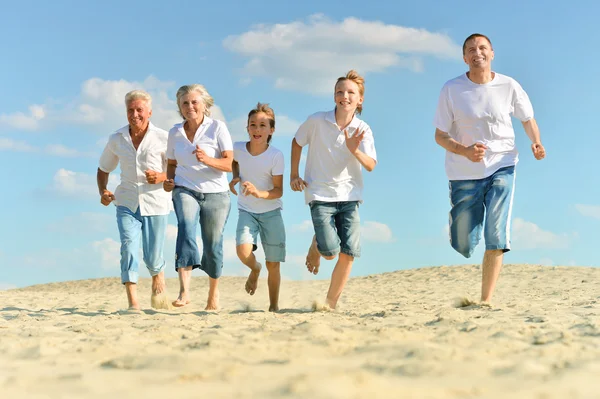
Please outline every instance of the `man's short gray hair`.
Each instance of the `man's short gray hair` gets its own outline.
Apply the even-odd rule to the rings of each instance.
[[[145,91],[141,90],[135,90],[128,92],[125,96],[125,103],[126,107],[129,106],[132,101],[137,100],[144,100],[148,105],[151,110],[152,106],[152,98],[150,94]]]

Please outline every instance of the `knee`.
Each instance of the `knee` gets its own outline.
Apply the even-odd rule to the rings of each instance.
[[[332,260],[336,258],[336,255],[323,255],[321,254],[322,257],[327,260]]]
[[[267,260],[266,265],[267,269],[269,273],[274,272],[278,272],[280,269],[280,262],[268,262]]]
[[[236,247],[236,250],[238,258],[244,263],[246,262],[251,255],[252,254],[252,250],[251,245],[248,249],[245,245],[241,245]]]

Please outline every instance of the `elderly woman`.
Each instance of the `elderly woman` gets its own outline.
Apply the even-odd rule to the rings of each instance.
[[[125,99],[127,117],[129,124],[110,136],[109,140],[101,156],[97,173],[97,182],[102,205],[108,206],[113,201],[116,205],[116,215],[121,244],[121,281],[125,285],[130,309],[140,310],[136,287],[138,279],[139,250],[141,241],[143,248],[143,259],[152,277],[152,288],[151,305],[156,308],[168,308],[165,291],[163,248],[168,216],[170,211],[169,200],[170,195],[163,190],[161,184],[166,178],[166,166],[167,132],[154,126],[150,121],[152,113],[152,100],[149,94],[140,90],[135,90],[126,94]],[[121,181],[114,194],[107,189],[109,174],[121,163]]]
[[[210,108],[214,103],[213,99],[202,85],[194,84],[181,87],[177,92],[177,104],[184,123],[176,124],[169,132],[167,151],[168,164],[167,179],[163,184],[165,191],[173,191],[173,202],[178,222],[178,232],[176,244],[176,262],[180,283],[180,295],[173,305],[177,307],[185,306],[190,303],[190,282],[192,270],[198,267],[209,275],[209,291],[206,310],[218,310],[218,279],[221,275],[223,264],[223,233],[230,209],[229,189],[226,173],[232,170],[233,148],[229,131],[224,123],[210,118]],[[200,225],[203,250],[201,258],[196,240],[197,225]]]

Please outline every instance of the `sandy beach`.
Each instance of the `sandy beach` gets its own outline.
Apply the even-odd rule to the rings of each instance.
[[[118,397],[169,398],[490,398],[600,398],[600,268],[505,265],[492,307],[473,305],[458,307],[463,297],[479,298],[480,270],[478,266],[437,267],[408,270],[350,279],[337,312],[313,311],[313,302],[323,300],[329,281],[282,281],[280,313],[269,313],[266,280],[261,277],[257,294],[251,298],[244,291],[245,278],[223,277],[221,283],[221,311],[213,313],[203,311],[207,289],[207,278],[193,277],[193,304],[173,311],[155,311],[150,308],[150,278],[141,279],[139,287],[143,310],[139,315],[123,312],[127,300],[117,278],[56,283],[0,292],[0,397],[5,398],[104,398]],[[179,282],[170,278],[167,283],[170,298],[175,299]]]

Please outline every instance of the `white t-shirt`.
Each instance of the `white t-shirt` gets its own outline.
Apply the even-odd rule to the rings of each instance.
[[[362,201],[363,180],[362,173],[362,165],[348,149],[345,142],[345,136],[336,123],[335,111],[321,112],[311,115],[299,128],[295,135],[296,142],[301,146],[309,145],[304,180],[309,184],[305,189],[305,200],[307,204],[314,200],[329,202],[354,201]],[[349,136],[362,131],[366,132],[359,146],[360,151],[377,161],[373,134],[370,127],[355,115],[347,128]]]
[[[231,137],[225,123],[205,116],[203,122],[196,132],[192,143],[188,140],[182,123],[175,125],[169,132],[167,148],[167,158],[177,161],[174,183],[178,186],[182,186],[203,193],[214,193],[228,191],[228,183],[226,173],[199,162],[194,153],[197,144],[211,158],[221,158],[224,151],[232,151],[233,149]]]
[[[447,82],[442,88],[434,121],[435,128],[450,134],[453,139],[466,146],[470,146],[478,142],[485,144],[488,148],[482,161],[476,163],[463,156],[447,151],[445,164],[448,180],[466,180],[486,178],[501,168],[515,165],[518,161],[518,152],[515,145],[515,137],[511,118],[511,114],[523,122],[533,119],[534,113],[530,100],[518,82],[507,76],[495,73],[494,79],[486,84],[475,84],[464,74]]]
[[[245,211],[255,213],[263,213],[282,208],[282,202],[281,198],[273,200],[260,199],[250,195],[242,195],[241,183],[248,181],[252,183],[258,190],[264,191],[268,191],[274,188],[273,181],[273,176],[283,175],[284,171],[284,160],[283,153],[271,145],[261,154],[255,156],[249,153],[246,146],[247,142],[236,142],[234,145],[234,160],[239,164],[239,168],[241,181],[238,191],[238,208]]]
[[[151,170],[162,173],[166,172],[166,160],[167,132],[154,126],[150,123],[148,129],[137,150],[134,148],[129,131],[129,124],[110,136],[107,144],[100,158],[99,169],[107,173],[112,173],[120,163],[121,172],[120,177],[121,181],[115,191],[115,205],[125,206],[133,212],[140,208],[140,214],[144,216],[167,215],[170,211],[170,204],[171,194],[164,191],[162,183],[150,184],[146,181],[145,170]]]

